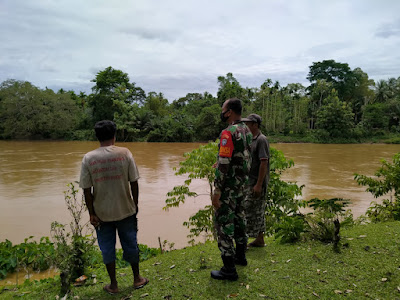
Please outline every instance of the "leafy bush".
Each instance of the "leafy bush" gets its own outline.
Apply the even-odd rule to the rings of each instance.
[[[53,243],[51,243],[48,237],[42,237],[39,243],[32,240],[33,236],[25,239],[23,243],[14,245],[8,240],[0,243],[0,280],[6,277],[8,273],[14,273],[20,266],[28,270],[41,271],[47,270],[51,265],[51,259],[54,255],[54,248]]]
[[[308,224],[310,237],[327,243],[332,242],[334,243],[334,250],[339,251],[340,236],[339,235],[341,226],[345,226],[348,223],[352,223],[352,215],[345,214],[345,208],[350,202],[347,200],[341,198],[323,199],[315,198],[307,201],[309,206],[314,209],[314,213],[307,215],[306,220]]]
[[[328,131],[324,129],[316,129],[312,131],[311,135],[317,143],[318,142],[325,142],[330,140],[330,136]]]
[[[366,191],[370,192],[376,198],[383,196],[389,196],[389,199],[384,199],[380,205],[376,202],[371,202],[372,206],[367,211],[367,215],[371,221],[376,222],[392,220],[400,220],[400,153],[396,153],[393,158],[393,163],[390,163],[385,160],[381,161],[381,167],[374,173],[375,177],[370,177],[365,175],[355,174],[355,179],[359,185],[367,186]]]
[[[161,252],[159,248],[153,248],[149,247],[146,245],[142,244],[138,244],[139,250],[139,257],[140,261],[144,261],[156,256],[161,253]],[[119,249],[117,250],[122,252],[122,249]]]
[[[286,182],[281,180],[281,175],[284,170],[288,169],[294,165],[293,159],[286,159],[282,151],[277,150],[273,148],[270,148],[270,179],[268,184],[267,195],[268,202],[267,203],[265,215],[266,221],[266,227],[265,234],[273,234],[276,230],[279,223],[288,216],[299,214],[299,208],[304,206],[303,202],[296,199],[299,196],[301,196],[303,186],[299,186],[295,183],[291,182]]]
[[[275,238],[280,239],[281,243],[292,243],[296,242],[301,239],[301,234],[304,233],[306,224],[304,221],[304,215],[298,215],[290,216],[286,215],[281,218],[279,223],[275,226]]]
[[[188,242],[192,244],[194,243],[194,237],[200,236],[204,232],[206,240],[212,238],[216,239],[216,233],[214,229],[214,225],[212,217],[214,213],[214,209],[212,205],[207,205],[204,209],[200,209],[197,213],[190,217],[188,221],[184,222],[183,225],[190,229],[190,233],[187,237],[192,239]]]
[[[85,269],[88,265],[90,255],[93,251],[95,238],[92,236],[93,230],[87,223],[82,225],[81,223],[83,214],[87,209],[82,194],[79,200],[79,194],[73,183],[68,183],[68,190],[64,192],[66,205],[69,212],[72,217],[72,220],[69,225],[69,230],[65,227],[67,226],[54,221],[51,225],[51,232],[56,250],[54,259],[54,263],[60,271],[61,285],[61,294],[63,295],[68,292],[70,283],[80,276],[84,274]]]
[[[393,202],[388,199],[384,199],[381,204],[380,204],[376,202],[375,201],[371,202],[371,206],[367,209],[366,215],[369,219],[371,221],[375,223],[379,222],[383,222],[393,220],[400,220],[400,205],[399,201],[393,201]]]

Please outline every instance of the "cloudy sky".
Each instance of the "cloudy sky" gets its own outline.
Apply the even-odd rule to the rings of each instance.
[[[329,1],[311,0],[241,0],[161,0],[118,0],[112,1],[90,0],[0,0],[0,82],[10,78],[29,81],[41,88],[63,89],[89,92],[97,72],[109,66],[127,72],[131,80],[148,92],[161,92],[171,101],[192,92],[209,92],[215,95],[218,88],[217,77],[231,72],[243,86],[258,87],[268,78],[280,81],[281,85],[297,82],[308,85],[306,77],[310,66],[313,62],[330,59],[349,64],[352,69],[359,67],[374,80],[400,76],[400,0],[333,0]]]

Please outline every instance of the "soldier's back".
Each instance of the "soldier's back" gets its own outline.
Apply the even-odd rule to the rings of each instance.
[[[234,150],[232,156],[231,166],[232,174],[231,174],[235,179],[235,186],[238,187],[242,186],[244,182],[247,182],[247,178],[250,170],[251,164],[251,151],[252,135],[248,127],[242,122],[238,122],[238,123],[231,125],[227,128],[231,133],[234,146]]]

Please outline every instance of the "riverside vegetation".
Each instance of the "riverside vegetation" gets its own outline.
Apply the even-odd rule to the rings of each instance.
[[[210,269],[217,267],[220,255],[213,240],[212,215],[207,207],[193,216],[184,225],[190,228],[190,238],[205,235],[210,241],[194,246],[161,254],[159,250],[141,246],[141,269],[152,282],[144,291],[133,290],[129,267],[122,260],[119,252],[117,265],[121,283],[121,299],[138,299],[146,297],[150,299],[213,299],[234,298],[240,299],[337,298],[344,296],[391,299],[398,297],[400,289],[398,285],[400,276],[399,265],[399,220],[400,166],[400,154],[395,155],[392,162],[383,161],[373,178],[355,173],[355,180],[376,196],[389,196],[381,204],[373,203],[364,216],[354,221],[350,212],[344,210],[347,201],[343,199],[326,199],[296,200],[296,196],[300,196],[302,188],[293,183],[286,183],[280,179],[281,172],[294,163],[283,156],[282,152],[271,149],[271,184],[268,191],[270,202],[266,210],[268,244],[266,248],[248,250],[249,267],[239,268],[239,282],[213,282],[209,276]],[[11,271],[21,262],[22,266],[44,269],[53,263],[66,275],[34,282],[25,281],[21,286],[0,288],[1,297],[6,299],[18,296],[30,299],[48,299],[64,293],[77,299],[116,299],[103,293],[100,283],[107,281],[105,269],[101,262],[101,254],[93,244],[92,236],[84,233],[84,227],[77,216],[84,211],[84,204],[71,183],[66,194],[66,204],[73,218],[69,229],[64,232],[54,231],[54,226],[65,229],[65,226],[53,223],[53,243],[43,237],[39,243],[27,240],[22,244],[13,246],[7,241],[1,244],[1,269],[7,268]],[[197,194],[190,192],[190,182],[195,179],[207,179],[211,184],[213,173],[208,162],[215,159],[217,143],[210,143],[186,154],[177,174],[188,174],[188,180],[168,193],[169,197],[166,201],[166,208],[175,207]],[[89,278],[79,287],[71,285],[82,272]],[[315,210],[304,215],[299,209],[307,205]],[[74,268],[81,268],[75,275]],[[47,263],[41,268],[40,262]]]
[[[373,142],[400,143],[400,77],[375,82],[369,78],[367,73],[358,68],[351,69],[348,64],[329,60],[315,62],[310,66],[307,78],[310,84],[308,88],[298,83],[290,83],[285,86],[268,78],[258,87],[243,87],[231,72],[217,78],[218,89],[216,97],[206,91],[202,93],[190,93],[178,99],[166,99],[162,93],[145,91],[130,80],[128,74],[111,67],[99,71],[93,80],[92,93],[45,89],[37,88],[29,82],[10,79],[0,84],[0,139],[44,139],[95,140],[93,129],[95,122],[105,119],[113,120],[117,125],[117,141],[177,142],[206,141],[214,140],[223,129],[219,117],[221,104],[228,98],[237,97],[243,101],[244,115],[256,113],[263,117],[262,131],[268,134],[270,142],[296,142],[343,143]]]
[[[130,267],[119,267],[117,271],[120,293],[117,297],[105,294],[101,287],[109,280],[104,267],[89,268],[86,274],[89,278],[83,286],[71,288],[68,299],[203,299],[330,299],[399,299],[399,282],[400,278],[399,261],[400,222],[387,222],[349,227],[340,232],[345,243],[340,254],[333,252],[330,245],[313,240],[309,240],[294,244],[281,244],[270,237],[266,239],[267,248],[252,249],[247,252],[248,267],[238,267],[239,280],[235,282],[221,282],[210,279],[210,271],[220,266],[220,258],[215,242],[208,242],[184,249],[171,251],[151,258],[141,263],[141,269],[150,282],[144,290],[133,290],[132,284],[133,280]],[[0,299],[55,299],[59,292],[59,277],[24,284],[17,287],[0,288]]]

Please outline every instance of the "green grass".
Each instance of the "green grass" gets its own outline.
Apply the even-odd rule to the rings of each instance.
[[[109,282],[104,267],[92,270],[88,276],[96,274],[97,284],[91,278],[84,287],[73,287],[69,299],[79,295],[79,299],[130,299],[180,299],[226,299],[230,297],[238,299],[400,299],[400,293],[398,289],[400,285],[400,243],[400,222],[391,222],[356,226],[345,230],[341,233],[343,245],[340,254],[333,253],[332,246],[315,241],[305,242],[289,245],[280,244],[272,238],[267,239],[267,247],[248,250],[247,255],[249,265],[245,267],[237,267],[240,279],[235,282],[216,281],[210,278],[210,271],[221,267],[221,261],[216,243],[208,243],[184,249],[172,251],[158,256],[141,263],[141,274],[150,279],[150,283],[141,290],[132,290],[132,274],[130,268],[117,269],[120,292],[118,296],[110,296],[102,290],[103,285]],[[55,299],[58,289],[59,279],[55,278],[21,286],[17,289],[3,290],[0,295],[0,299],[12,299],[16,297],[24,299]]]

